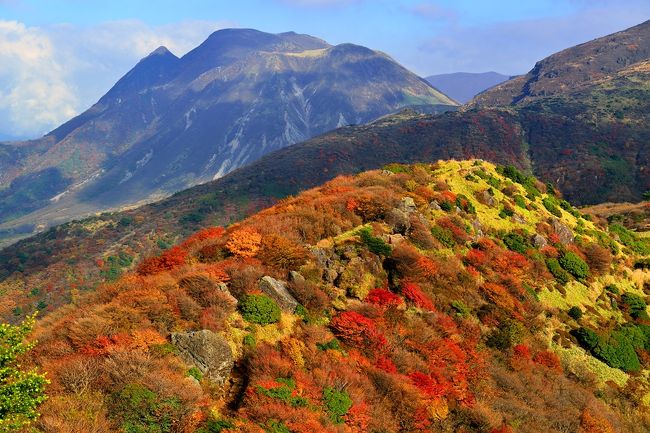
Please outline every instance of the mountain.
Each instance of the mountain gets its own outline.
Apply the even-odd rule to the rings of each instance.
[[[385,117],[369,125],[349,126],[275,152],[218,180],[191,188],[159,202],[135,209],[100,215],[51,228],[0,251],[0,280],[14,297],[0,312],[6,318],[16,306],[21,311],[32,311],[40,302],[52,306],[69,301],[72,288],[92,289],[103,278],[121,272],[122,266],[109,267],[110,273],[96,265],[97,261],[117,263],[120,255],[134,258],[154,252],[201,227],[230,224],[286,197],[329,180],[338,175],[380,168],[393,162],[412,163],[450,159],[478,158],[514,165],[559,189],[567,199],[579,204],[640,200],[644,191],[650,189],[650,148],[649,92],[646,63],[639,62],[601,80],[578,97],[557,95],[522,107],[470,108],[464,111],[439,115],[422,115],[408,111]],[[1,240],[8,243],[42,228],[18,219],[15,225],[0,225]],[[51,291],[41,291],[36,295],[19,288],[26,287],[50,287]]]
[[[48,396],[33,427],[45,433],[94,431],[213,432],[405,432],[515,433],[520,432],[647,432],[650,428],[647,409],[650,333],[647,298],[649,244],[621,228],[597,226],[543,183],[512,168],[472,160],[404,165],[342,177],[297,195],[226,229],[213,227],[202,230],[88,293],[78,280],[69,304],[40,317],[34,336],[40,342],[23,364],[48,373]],[[128,260],[124,257],[98,264],[108,269]]]
[[[636,63],[650,59],[650,20],[636,26],[559,52],[539,61],[529,73],[505,82],[477,96],[471,104],[475,106],[523,105],[529,102],[557,95],[563,95],[590,87],[595,82],[612,75]]]
[[[202,44],[180,59],[162,46],[142,60],[122,78],[91,108],[38,140],[4,144],[0,149],[0,190],[2,194],[0,221],[8,221],[36,211],[29,223],[47,224],[94,212],[164,196],[187,187],[215,179],[270,152],[347,124],[364,123],[407,106],[420,106],[433,111],[454,108],[457,104],[382,53],[352,44],[331,45],[314,37],[294,33],[270,34],[248,29],[228,29],[215,32]]]
[[[478,94],[509,79],[509,76],[493,72],[476,73],[459,72],[455,73],[432,75],[425,79],[436,88],[453,99],[463,104],[467,103]]]

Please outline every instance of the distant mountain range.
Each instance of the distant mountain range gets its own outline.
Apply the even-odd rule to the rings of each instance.
[[[462,72],[442,74],[426,77],[426,80],[436,88],[456,101],[463,104],[468,102],[478,94],[486,90],[511,78],[510,76],[505,75],[495,72],[474,73]]]
[[[418,106],[428,112],[456,109],[457,103],[382,53],[351,44],[333,46],[315,37],[293,33],[270,34],[248,29],[228,29],[215,32],[204,43],[180,59],[162,46],[142,60],[91,108],[38,140],[0,145],[0,223],[37,211],[41,213],[23,218],[27,222],[48,224],[96,211],[160,197],[219,177],[270,152],[344,125],[367,122],[405,107]]]

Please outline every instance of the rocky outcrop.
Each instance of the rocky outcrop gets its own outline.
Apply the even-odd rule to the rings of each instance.
[[[558,219],[553,219],[551,223],[553,228],[559,237],[560,241],[563,245],[567,245],[574,242],[574,234],[572,230]]]
[[[209,330],[201,330],[201,331],[177,333],[172,333],[171,338],[172,343],[177,349],[181,357],[186,363],[194,366],[199,369],[206,378],[215,384],[221,386],[225,384],[229,377],[234,364],[232,351],[225,338]]]
[[[275,300],[282,309],[289,312],[293,312],[299,303],[288,291],[286,283],[275,279],[269,276],[264,276],[259,283],[260,290],[270,297]]]

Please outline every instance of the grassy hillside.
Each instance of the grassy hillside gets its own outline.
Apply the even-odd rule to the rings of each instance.
[[[409,166],[394,164],[382,170],[341,177],[278,204],[226,229],[213,227],[198,232],[162,254],[140,261],[135,270],[116,277],[89,294],[73,290],[70,302],[40,319],[36,333],[40,342],[30,362],[47,371],[52,383],[36,429],[43,432],[422,432],[646,432],[650,427],[648,379],[650,336],[646,299],[650,278],[647,259],[650,245],[622,227],[599,228],[545,185],[513,168],[473,160]],[[188,349],[183,332],[209,329],[208,337]],[[212,358],[224,359],[217,369],[208,368],[199,354],[209,349]],[[128,257],[116,253],[113,265],[128,268]]]

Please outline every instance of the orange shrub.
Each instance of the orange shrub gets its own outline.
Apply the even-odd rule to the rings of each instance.
[[[186,263],[188,255],[187,251],[178,246],[174,246],[157,257],[151,257],[142,261],[138,267],[137,272],[141,275],[153,275],[176,268]]]
[[[252,257],[256,256],[260,248],[262,237],[257,231],[249,228],[242,228],[232,233],[229,238],[226,244],[226,248],[233,254],[242,257]]]

